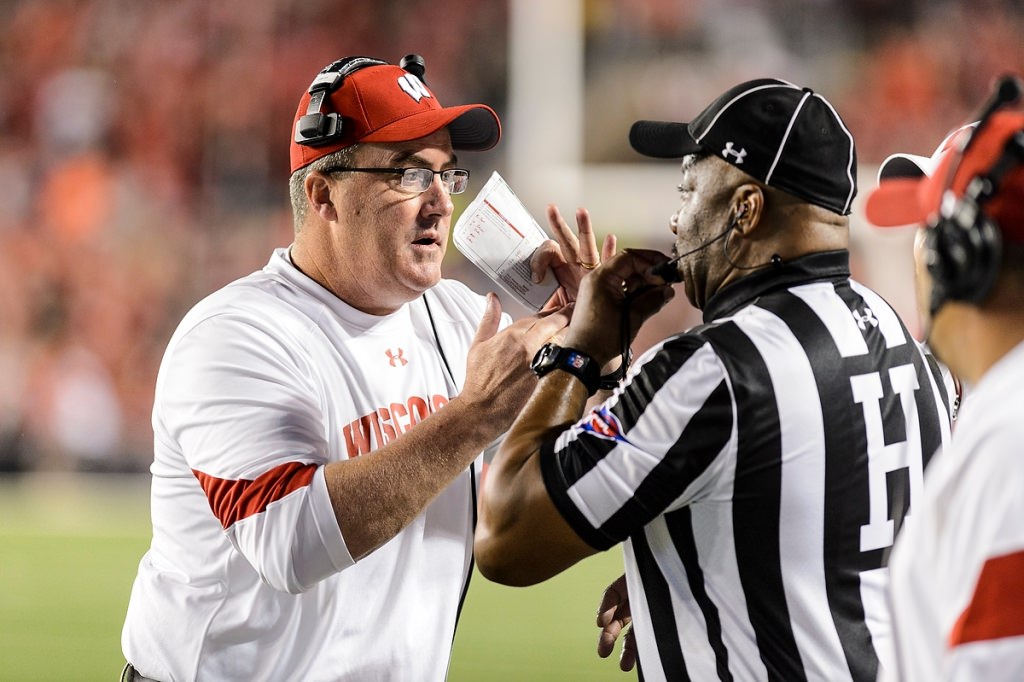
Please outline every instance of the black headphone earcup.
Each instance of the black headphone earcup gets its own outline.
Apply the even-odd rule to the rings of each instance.
[[[952,216],[968,214],[975,216],[973,223],[964,224],[949,216],[940,218],[933,227],[928,229],[925,240],[925,255],[927,267],[933,283],[933,311],[946,300],[954,300],[976,303],[983,301],[991,290],[998,276],[1002,249],[1001,233],[997,225],[974,206],[971,211],[960,210],[961,206],[950,212]]]
[[[935,224],[930,226],[926,229],[923,251],[923,257],[930,280],[931,291],[930,312],[933,316],[937,310],[948,298],[946,284],[951,278],[950,272],[951,268],[948,257],[949,250],[945,245],[948,227],[942,219]]]
[[[992,291],[1001,270],[1002,252],[1002,232],[998,225],[995,221],[980,213],[971,239],[975,246],[976,261],[973,267],[977,270],[977,276],[964,300],[976,303],[984,301]]]
[[[930,310],[932,316],[949,299],[978,305],[988,298],[998,279],[1002,264],[1003,241],[1000,225],[985,212],[990,202],[998,193],[1004,177],[1024,162],[1024,131],[1019,126],[1003,143],[1002,150],[995,159],[987,161],[987,169],[980,172],[976,170],[962,180],[962,195],[953,192],[954,180],[972,149],[972,144],[993,115],[1004,105],[1020,99],[1021,83],[1012,75],[999,80],[998,88],[986,104],[971,133],[958,143],[954,157],[949,161],[939,205],[938,217],[930,221],[924,245],[927,269],[932,279]],[[972,161],[977,166],[984,151]]]
[[[341,135],[343,123],[342,119],[337,113],[328,113],[316,112],[311,114],[306,114],[301,117],[296,125],[296,142],[312,146],[316,143],[322,143]]]
[[[385,61],[374,58],[361,56],[353,56],[336,60],[321,70],[308,89],[311,96],[306,113],[295,122],[294,143],[314,147],[330,143],[341,137],[343,130],[343,119],[340,114],[330,111],[326,103],[331,93],[341,87],[346,77],[363,68],[379,65],[387,65]]]

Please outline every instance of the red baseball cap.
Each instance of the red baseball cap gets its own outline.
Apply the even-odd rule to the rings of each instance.
[[[930,157],[901,152],[890,155],[880,164],[877,178],[878,184],[910,180],[915,182],[926,176],[932,176],[946,153],[956,145],[963,142],[963,136],[977,126],[977,121],[955,129],[938,145]],[[899,192],[888,190],[884,192],[872,192],[866,199],[866,211],[869,216],[885,216],[886,224],[878,227],[908,226],[916,222],[917,209],[914,203],[905,201]]]
[[[420,78],[399,66],[368,58],[357,57],[337,61],[322,70],[299,102],[293,125],[290,152],[291,173],[324,156],[360,142],[400,142],[422,138],[447,126],[454,149],[480,151],[495,147],[500,137],[501,129],[497,114],[488,106],[479,103],[444,108]],[[314,96],[322,97],[322,103],[311,108],[310,103]],[[314,129],[311,123],[323,123]]]
[[[881,228],[916,224],[922,225],[938,214],[943,195],[947,187],[957,196],[962,196],[970,179],[988,174],[1002,155],[1009,140],[1017,134],[1024,136],[1024,113],[1014,111],[994,113],[977,135],[971,130],[972,139],[964,155],[958,153],[964,142],[962,133],[971,129],[975,124],[961,128],[948,137],[931,158],[919,164],[921,172],[916,178],[912,172],[898,172],[899,168],[909,170],[906,164],[925,157],[902,156],[899,162],[887,159],[879,173],[879,185],[867,198],[865,209],[868,220]],[[1005,239],[1016,242],[1024,242],[1024,164],[1020,164],[1004,176],[995,195],[982,206],[984,213],[998,224]],[[895,172],[886,172],[886,163],[897,164]],[[956,164],[955,171],[950,179],[951,164]]]

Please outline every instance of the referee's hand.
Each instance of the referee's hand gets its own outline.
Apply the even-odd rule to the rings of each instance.
[[[582,280],[571,322],[562,337],[561,345],[574,348],[592,357],[603,366],[632,342],[644,322],[664,307],[675,295],[672,285],[659,276],[651,273],[652,268],[668,260],[667,256],[655,250],[627,249],[599,265]],[[623,323],[623,315],[628,315],[628,330]]]
[[[623,575],[606,588],[597,615],[597,626],[602,628],[598,643],[597,652],[600,657],[607,658],[612,652],[619,635],[626,629],[619,661],[619,668],[626,673],[632,670],[636,661],[636,645],[631,623],[631,613],[625,575]]]

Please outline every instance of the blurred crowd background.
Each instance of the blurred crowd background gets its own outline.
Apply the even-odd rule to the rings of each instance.
[[[150,411],[157,368],[166,342],[183,313],[205,294],[265,264],[272,248],[291,242],[291,217],[287,199],[288,139],[297,100],[319,69],[340,56],[363,54],[396,62],[409,51],[425,56],[428,82],[443,103],[486,102],[503,115],[509,106],[510,44],[512,5],[534,0],[76,0],[0,0],[0,471],[145,471],[151,459]],[[999,74],[1024,69],[1024,3],[1016,0],[577,0],[584,55],[582,164],[644,164],[628,147],[625,132],[635,118],[676,118],[695,112],[721,91],[743,79],[771,75],[813,86],[836,104],[857,139],[861,169],[871,169],[893,150],[928,154],[949,129],[968,119]],[[531,134],[506,121],[505,136],[496,151],[464,157],[477,185],[459,199],[465,204],[493,168],[502,171],[509,147]],[[617,232],[623,245],[651,244],[648,226],[606,225],[595,215],[599,230]],[[450,247],[448,275],[466,279],[479,292],[491,287]],[[679,308],[644,339],[644,343],[697,321],[696,313]],[[658,248],[670,248],[667,228],[658,225]],[[528,206],[541,219],[544,206]]]

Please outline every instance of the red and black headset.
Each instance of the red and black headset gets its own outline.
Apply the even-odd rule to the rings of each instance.
[[[988,170],[969,179],[962,196],[957,197],[950,187],[967,150],[997,110],[1006,105],[1017,101],[1021,95],[1021,83],[1016,77],[1009,75],[1001,78],[978,119],[979,123],[959,146],[957,152],[958,157],[950,166],[938,213],[929,223],[925,236],[925,261],[932,280],[930,312],[933,316],[944,303],[950,300],[979,303],[986,299],[999,276],[1003,243],[999,224],[985,213],[984,205],[999,192],[1001,181],[1011,171],[1024,163],[1024,130],[1017,131],[1006,143],[1000,155]]]
[[[314,147],[331,143],[343,134],[343,119],[340,114],[327,110],[325,105],[329,100],[329,95],[341,87],[346,77],[363,68],[388,64],[388,62],[374,58],[362,56],[351,56],[334,61],[319,72],[307,90],[311,97],[306,113],[296,122],[294,141],[298,144]],[[425,63],[421,55],[411,54],[402,58],[399,66],[418,78],[424,83]]]

